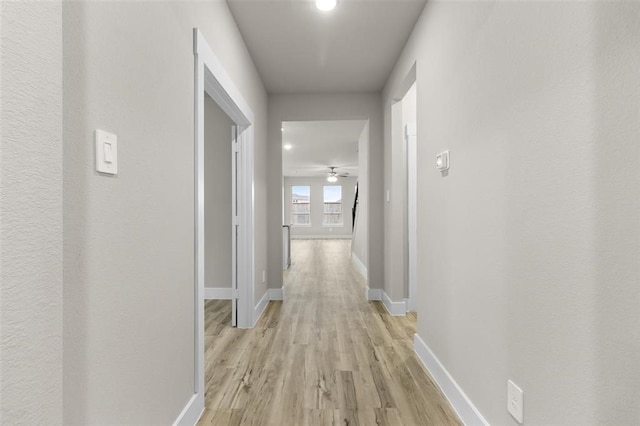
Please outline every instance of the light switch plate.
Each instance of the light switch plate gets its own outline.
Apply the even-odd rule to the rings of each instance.
[[[523,424],[523,391],[514,383],[510,380],[508,380],[507,385],[507,410],[518,423]]]
[[[118,168],[117,163],[118,158],[117,153],[117,135],[102,130],[96,129],[95,134],[95,144],[96,166],[96,170],[101,173],[115,175],[118,173]]]
[[[436,156],[436,166],[438,171],[443,172],[449,169],[449,151],[447,150],[440,153]]]

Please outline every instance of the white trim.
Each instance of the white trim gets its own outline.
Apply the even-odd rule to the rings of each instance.
[[[291,239],[301,240],[308,239],[352,239],[352,235],[335,235],[331,234],[319,235],[295,235],[291,234]],[[296,228],[291,228],[294,229]]]
[[[233,299],[233,289],[229,287],[230,288],[216,288],[204,287],[204,296],[205,300],[228,300]]]
[[[269,294],[269,300],[276,301],[280,301],[284,300],[285,289],[284,286],[278,289],[270,289],[268,290]]]
[[[204,404],[203,395],[195,394],[194,393],[172,425],[174,426],[189,426],[196,425],[202,414],[204,410]],[[203,399],[200,402],[199,399]]]
[[[267,290],[261,299],[258,303],[254,308],[253,313],[253,319],[251,327],[252,329],[256,325],[266,308],[270,299],[270,292],[268,288]]]
[[[239,205],[238,200],[238,181],[239,133],[239,128],[234,124],[231,129],[232,148],[231,153],[231,163],[232,167],[231,180],[232,198],[231,196],[232,210],[231,214],[232,218],[232,225],[229,230],[231,233],[231,240],[232,244],[231,253],[232,258],[231,263],[232,270],[231,281],[232,296],[234,300],[231,304],[232,309],[231,320],[232,327],[238,327],[238,304],[235,300],[238,295],[238,233],[238,217],[239,213],[238,209]]]
[[[393,302],[384,290],[382,292],[382,300],[385,307],[391,316],[406,316],[406,304],[404,300],[401,302]]]
[[[254,288],[254,240],[253,145],[253,131],[254,115],[250,108],[199,30],[194,27],[193,32],[194,73],[194,138],[195,190],[194,205],[195,221],[194,238],[195,266],[194,301],[195,305],[194,322],[194,398],[195,410],[200,412],[204,405],[205,376],[204,371],[204,285],[205,281],[204,212],[204,102],[205,92],[221,107],[238,128],[238,142],[240,149],[239,177],[240,181],[237,200],[239,207],[238,255],[237,259],[238,313],[238,327],[252,327],[252,296]]]
[[[416,333],[414,336],[414,349],[416,354],[441,390],[464,424],[468,426],[473,425],[483,425],[488,426],[489,424],[442,364],[421,337]]]
[[[372,289],[367,286],[366,288],[365,295],[366,299],[370,301],[378,301],[382,300],[382,289]]]
[[[252,321],[251,304],[255,301],[254,297],[255,269],[254,264],[255,252],[254,229],[254,144],[254,127],[252,126],[239,134],[240,154],[240,183],[239,187],[240,195],[238,199],[239,207],[239,232],[238,243],[239,247],[238,278],[238,290],[239,294],[238,305],[238,328],[252,327]]]
[[[356,253],[352,251],[351,254],[351,259],[354,266],[359,273],[366,279],[367,279],[367,275],[368,273],[367,268],[359,258]]]

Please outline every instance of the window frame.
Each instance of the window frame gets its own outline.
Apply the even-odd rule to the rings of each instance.
[[[290,185],[290,191],[289,189],[290,197],[290,223],[292,227],[312,227],[311,216],[311,185],[299,185]],[[307,202],[294,202],[293,193],[295,187],[304,187],[308,188],[309,198]],[[294,205],[300,205],[305,203],[308,207],[308,213],[298,213],[294,211]],[[294,217],[303,215],[308,217],[308,223],[294,223]]]
[[[324,227],[335,228],[340,228],[345,226],[343,206],[344,206],[343,193],[343,185],[339,184],[334,184],[332,185],[323,185],[323,193],[322,204],[323,208],[322,225]],[[340,202],[336,202],[326,201],[325,196],[325,188],[329,188],[332,187],[336,187],[340,188]],[[329,205],[340,205],[340,212],[336,213],[326,212],[326,206]],[[326,223],[326,217],[337,216],[340,216],[340,223]]]

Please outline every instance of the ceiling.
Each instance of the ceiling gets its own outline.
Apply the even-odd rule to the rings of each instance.
[[[338,0],[338,5],[333,11],[323,12],[317,9],[313,0],[227,0],[228,5],[264,83],[269,93],[301,93],[381,91],[427,0]]]
[[[282,123],[283,145],[289,144],[293,147],[289,150],[283,149],[283,175],[301,177],[326,176],[329,167],[333,166],[337,167],[336,172],[340,174],[347,172],[351,176],[358,176],[358,140],[367,120],[342,120],[340,121],[288,121]]]

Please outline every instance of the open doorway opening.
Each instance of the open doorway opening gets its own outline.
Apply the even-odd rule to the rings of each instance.
[[[236,187],[237,181],[237,154],[233,148],[235,136],[235,124],[231,119],[213,100],[210,96],[206,95],[204,102],[204,190],[205,286],[204,290],[205,306],[205,323],[209,322],[211,316],[219,317],[220,312],[229,312],[221,317],[231,326],[237,326],[237,300],[234,296],[237,282],[237,231],[233,220],[237,213]]]
[[[367,218],[359,210],[362,193],[358,190],[360,177],[360,147],[368,143],[368,120],[332,120],[328,121],[282,121],[282,169],[283,204],[284,258],[295,258],[295,249],[299,240],[340,240],[349,245],[348,253],[357,247],[366,248],[366,224],[360,223],[360,218]],[[286,270],[290,265],[285,261],[283,266]]]
[[[391,178],[393,190],[401,196],[396,198],[389,210],[394,225],[392,235],[389,236],[390,246],[394,247],[390,264],[394,267],[393,272],[396,280],[402,284],[402,293],[404,297],[404,303],[393,303],[392,307],[402,306],[397,310],[396,315],[403,315],[407,312],[416,312],[418,286],[417,265],[417,187],[417,90],[414,67],[412,74],[408,75],[403,88],[396,98],[391,110],[392,115]]]
[[[254,263],[253,258],[254,234],[253,171],[253,134],[254,114],[199,30],[195,28],[193,32],[194,74],[194,184],[195,188],[194,207],[194,246],[195,250],[194,267],[194,392],[175,424],[195,424],[204,408],[205,398],[205,290],[207,264],[205,194],[207,187],[205,178],[205,103],[207,96],[227,115],[226,120],[233,123],[232,132],[226,124],[221,131],[228,132],[227,140],[231,145],[232,154],[225,157],[231,168],[232,211],[231,216],[232,226],[227,232],[231,235],[232,246],[231,273],[233,306],[237,306],[237,314],[230,315],[237,318],[237,327],[250,328],[253,324]],[[218,185],[215,181],[208,189]]]

